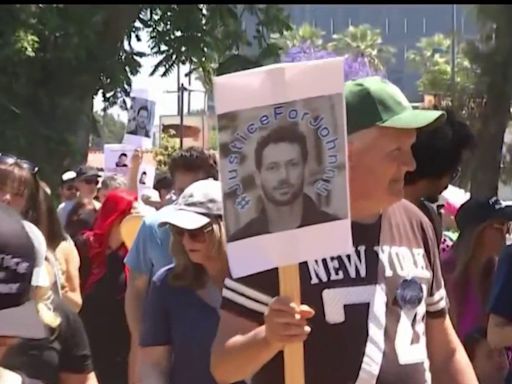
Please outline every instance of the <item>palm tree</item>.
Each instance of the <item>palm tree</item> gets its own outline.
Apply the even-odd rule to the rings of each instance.
[[[421,38],[416,45],[416,49],[408,51],[406,58],[408,66],[412,69],[418,72],[421,76],[418,82],[419,91],[425,94],[447,94],[450,89],[451,73],[451,63],[450,52],[451,40],[448,36],[441,34],[436,34],[432,36]]]
[[[323,48],[323,39],[324,31],[307,23],[303,23],[300,27],[295,27],[288,31],[286,31],[282,34],[271,34],[271,41],[275,43],[280,47],[283,52],[291,48],[299,46],[305,43],[309,44],[315,48]]]
[[[328,49],[332,50],[341,55],[349,55],[353,57],[357,57],[361,56],[367,59],[373,71],[380,73],[385,71],[386,67],[393,63],[396,49],[383,43],[380,30],[367,24],[357,26],[350,26],[346,31],[341,34],[337,34],[333,36],[333,41],[328,44]]]

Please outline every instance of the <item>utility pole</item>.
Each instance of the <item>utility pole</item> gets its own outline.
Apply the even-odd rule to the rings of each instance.
[[[179,132],[180,140],[180,149],[183,149],[184,129],[184,93],[186,89],[186,88],[183,83],[180,84],[179,93],[179,99],[181,100],[180,105],[179,118],[180,116],[180,134]],[[190,96],[190,91],[189,94]]]
[[[188,95],[188,113],[190,116],[191,110],[191,93],[190,89],[192,85],[192,64],[189,65],[188,80],[188,90],[189,88]]]
[[[179,124],[179,129],[180,149],[184,148],[183,147],[184,131],[184,93],[187,92],[190,94],[194,92],[204,93],[207,91],[197,89],[193,89],[186,87],[183,83],[179,83],[177,91],[163,91],[166,93],[178,93],[178,111],[180,123]],[[207,107],[206,104],[204,107],[205,111]]]

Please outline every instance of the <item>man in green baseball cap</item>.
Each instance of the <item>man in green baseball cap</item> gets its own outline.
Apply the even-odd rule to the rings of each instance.
[[[415,164],[410,147],[415,140],[417,129],[443,123],[446,116],[443,111],[425,110],[414,110],[400,89],[389,81],[380,77],[368,77],[361,79],[347,82],[345,88],[346,109],[349,151],[351,209],[353,218],[372,216],[403,198],[404,174],[415,169]]]
[[[448,302],[441,272],[436,239],[432,225],[416,206],[404,199],[404,174],[415,169],[411,146],[415,140],[417,129],[441,123],[445,117],[444,112],[413,109],[403,93],[393,84],[383,78],[372,77],[346,82],[345,89],[348,141],[348,163],[353,246],[352,252],[300,264],[300,274],[302,303],[294,303],[287,297],[279,296],[279,279],[276,269],[234,280],[226,279],[219,331],[212,351],[211,368],[217,382],[233,382],[251,377],[251,384],[284,383],[283,348],[294,343],[304,342],[305,384],[358,383],[431,383],[477,384],[476,376],[448,316]]]

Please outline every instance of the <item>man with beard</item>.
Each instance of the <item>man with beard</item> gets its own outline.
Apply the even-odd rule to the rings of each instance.
[[[259,139],[255,149],[255,162],[257,173],[257,181],[262,193],[263,206],[259,214],[230,236],[229,240],[234,241],[269,233],[278,232],[337,220],[336,217],[320,209],[309,195],[304,192],[305,174],[308,157],[306,137],[295,124],[276,127]]]
[[[149,119],[150,115],[149,110],[147,106],[143,105],[137,111],[137,115],[135,125],[132,130],[128,131],[127,134],[145,137],[150,138],[150,127],[147,126],[150,124]]]
[[[440,194],[452,183],[456,181],[460,173],[460,165],[465,154],[470,150],[474,143],[474,136],[468,125],[457,118],[452,110],[446,110],[447,118],[443,124],[418,131],[416,141],[412,146],[412,151],[416,164],[416,170],[405,173],[404,188],[404,197],[418,207],[434,226],[438,243],[440,245],[442,234],[442,226],[441,219],[432,205],[437,203]]]

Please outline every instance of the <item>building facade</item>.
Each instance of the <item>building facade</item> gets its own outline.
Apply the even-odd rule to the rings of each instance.
[[[387,71],[388,78],[402,89],[411,101],[422,101],[415,84],[419,78],[419,74],[407,68],[405,58],[408,50],[414,49],[420,38],[440,33],[451,35],[454,25],[458,36],[463,39],[477,37],[477,26],[471,10],[471,6],[458,4],[409,5],[283,5],[290,15],[292,24],[299,26],[306,22],[311,24],[325,31],[324,40],[329,42],[333,34],[341,33],[352,25],[369,24],[374,27],[380,29],[384,43],[396,48],[395,62]],[[455,17],[452,15],[455,7]]]

